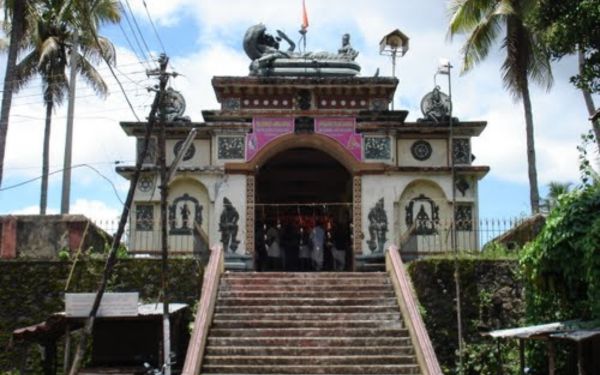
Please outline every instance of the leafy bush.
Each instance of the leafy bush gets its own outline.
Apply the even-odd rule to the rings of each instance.
[[[535,241],[527,245],[522,253],[520,261],[524,275],[526,292],[526,319],[531,324],[539,324],[554,321],[577,319],[587,320],[600,319],[600,184],[596,183],[592,185],[584,185],[571,192],[560,197],[557,205],[550,213],[545,227]],[[531,374],[547,374],[545,347],[536,343],[528,351],[528,362],[531,366]],[[573,349],[563,346],[556,359],[557,373],[564,374],[573,373],[573,356],[568,352]]]
[[[532,323],[554,320],[578,318],[585,319],[600,319],[600,184],[581,186],[572,192],[561,196],[557,206],[549,216],[545,227],[535,241],[525,247],[520,260],[527,283],[528,315]]]

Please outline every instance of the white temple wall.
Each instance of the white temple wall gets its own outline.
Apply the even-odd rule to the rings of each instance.
[[[238,226],[238,230],[236,238],[239,243],[235,252],[239,254],[245,254],[246,246],[246,210],[250,208],[246,207],[246,175],[224,175],[219,181],[215,181],[214,188],[215,192],[214,197],[214,202],[215,210],[212,216],[210,231],[211,236],[211,245],[221,244],[221,233],[219,230],[219,224],[224,206],[224,197],[229,200],[239,215]]]
[[[415,174],[396,174],[394,175],[368,175],[362,177],[362,231],[363,237],[362,246],[364,253],[370,254],[368,243],[370,239],[369,226],[369,214],[379,200],[383,197],[383,204],[386,215],[388,231],[384,248],[393,244],[398,245],[402,236],[408,230],[407,219],[407,210],[412,200],[422,195],[435,203],[440,224],[436,233],[416,236],[418,242],[417,246],[420,251],[445,251],[451,248],[451,240],[448,227],[453,218],[451,189],[452,185],[450,175],[440,176],[432,175],[426,176]],[[470,178],[471,187],[465,192],[464,198],[458,191],[456,199],[457,203],[472,207],[473,217],[473,231],[457,231],[457,241],[459,248],[468,249],[477,249],[476,215],[477,209],[477,178]],[[413,205],[413,223],[423,203],[427,214],[431,218],[433,214],[431,204],[427,204],[427,200],[417,201]]]
[[[189,159],[185,160],[185,157],[181,159],[179,166],[182,167],[201,167],[211,165],[211,142],[207,139],[195,139],[192,144],[193,146],[193,150],[188,149],[188,154],[192,155]],[[183,143],[184,140],[180,139],[172,139],[166,141],[166,159],[167,165],[171,165],[175,157],[175,147],[179,142]]]
[[[399,166],[424,167],[441,167],[448,166],[448,139],[424,139],[420,138],[418,139],[399,139],[397,142],[397,163]],[[415,143],[421,140],[425,140],[431,147],[431,156],[425,160],[419,160],[415,158],[411,149]]]

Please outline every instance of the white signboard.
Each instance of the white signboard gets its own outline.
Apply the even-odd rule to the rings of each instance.
[[[138,316],[138,308],[139,292],[132,292],[130,293],[104,293],[102,300],[97,313],[97,317],[111,317],[134,316]],[[67,317],[88,317],[92,308],[96,293],[65,293],[65,308]]]

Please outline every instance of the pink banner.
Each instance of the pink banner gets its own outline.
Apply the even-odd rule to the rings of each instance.
[[[361,136],[355,132],[355,128],[356,122],[354,118],[315,118],[315,132],[329,137],[336,140],[358,160],[361,160],[362,154],[362,143]]]
[[[253,118],[253,133],[247,135],[246,140],[246,160],[252,159],[263,147],[278,137],[283,135],[292,133],[294,130],[294,118]]]

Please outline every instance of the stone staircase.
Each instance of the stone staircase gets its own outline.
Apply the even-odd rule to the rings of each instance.
[[[222,275],[212,324],[209,331],[201,374],[421,374],[408,332],[404,327],[394,291],[387,273],[379,272],[357,273],[227,273]]]

